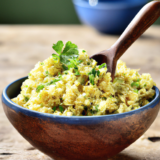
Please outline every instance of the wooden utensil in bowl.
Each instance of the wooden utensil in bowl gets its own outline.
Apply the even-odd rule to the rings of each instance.
[[[155,22],[160,15],[160,1],[152,1],[144,6],[135,17],[128,26],[116,42],[108,49],[100,52],[91,56],[90,58],[95,59],[98,63],[99,64],[106,63],[107,65],[107,71],[110,72],[111,72],[112,82],[114,79],[117,61],[125,52],[133,43],[133,42],[141,36],[145,31],[147,29]]]

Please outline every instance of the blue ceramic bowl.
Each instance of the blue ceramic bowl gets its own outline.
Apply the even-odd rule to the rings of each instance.
[[[149,0],[99,0],[99,1],[98,5],[94,6],[90,6],[88,0],[73,0],[73,3],[78,16],[81,22],[85,24],[89,25],[93,27],[99,31],[104,33],[113,34],[121,34],[131,21],[138,12],[148,1]]]
[[[159,109],[160,94],[158,88],[154,87],[156,94],[154,99],[148,104],[144,106],[139,109],[124,113],[118,114],[98,116],[74,116],[70,117],[64,116],[58,116],[50,114],[37,112],[32,110],[26,109],[12,102],[11,98],[15,97],[20,91],[20,87],[22,83],[27,77],[24,77],[13,82],[6,87],[3,91],[2,96],[2,100],[3,106],[5,113],[9,120],[12,124],[23,137],[32,145],[44,153],[56,160],[104,160],[115,155],[127,147],[140,137],[150,126],[155,119],[158,113]]]

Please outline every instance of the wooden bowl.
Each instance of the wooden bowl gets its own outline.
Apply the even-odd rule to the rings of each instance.
[[[20,91],[20,87],[22,83],[27,77],[25,77],[15,81],[7,86],[4,90],[2,94],[2,101],[4,110],[6,115],[11,123],[24,138],[32,145],[47,155],[57,160],[104,160],[115,155],[130,145],[134,142],[148,129],[155,119],[158,113],[160,106],[159,102],[160,100],[160,96],[158,88],[154,87],[156,94],[154,99],[148,104],[136,110],[124,113],[118,114],[107,115],[99,116],[72,116],[72,117],[52,115],[53,114],[42,113],[24,108],[18,105],[11,101],[11,98],[15,97]]]

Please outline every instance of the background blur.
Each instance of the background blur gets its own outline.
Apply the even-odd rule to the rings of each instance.
[[[0,0],[0,24],[80,24],[80,22],[76,14],[71,0]]]
[[[77,16],[72,3],[72,0],[0,0],[0,24],[80,24],[80,22]],[[160,17],[156,22],[155,24],[160,24]]]

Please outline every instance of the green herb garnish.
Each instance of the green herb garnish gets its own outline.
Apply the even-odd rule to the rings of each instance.
[[[138,94],[138,90],[136,89],[133,91]]]
[[[54,43],[52,47],[60,56],[64,45],[62,41],[58,41],[55,45]]]
[[[93,114],[94,114],[94,112],[91,108],[90,113]]]
[[[94,67],[91,71],[91,72],[88,73],[90,82],[93,86],[94,84],[94,79],[97,75],[99,78],[100,72],[99,70],[95,70],[95,69]]]
[[[62,114],[64,110],[62,106],[59,106],[59,109]]]
[[[41,61],[41,65],[44,65],[43,61],[42,63]]]
[[[104,68],[105,68],[107,67],[106,63],[102,63],[104,64],[99,65],[99,69]]]
[[[100,71],[99,70],[95,70],[95,68],[94,68],[91,70],[92,71],[87,74],[89,75],[93,75],[95,78],[97,74],[98,77],[100,75]]]
[[[94,85],[94,75],[92,73],[90,76],[89,74],[89,79],[91,84]]]
[[[135,87],[133,86],[139,87],[139,82],[134,82],[130,84],[132,85],[130,86]]]
[[[46,84],[48,85],[46,86],[54,84],[62,79],[59,78],[57,79],[52,80]]]
[[[63,73],[67,75],[69,73],[66,71]]]
[[[140,78],[138,78],[137,81],[138,83],[140,80]]]
[[[69,41],[66,43],[64,49],[63,48],[64,45],[62,41],[59,41],[55,44],[53,44],[52,48],[56,51],[58,55],[54,54],[52,54],[53,58],[60,60],[60,61],[63,65],[67,67],[70,63],[70,60],[75,59],[77,59],[79,55],[78,53],[78,49],[77,45],[76,45]]]
[[[54,107],[52,108],[54,112],[56,111],[56,107]]]
[[[73,68],[74,68],[74,71],[76,76],[80,75],[79,71],[78,70],[78,66],[81,62],[82,64],[82,60],[75,59],[71,59],[70,62],[69,66],[68,64],[68,69]]]
[[[48,76],[49,72],[50,71],[45,71],[45,75],[46,73]]]
[[[41,91],[44,87],[44,85],[39,85],[36,89],[37,94],[39,91],[40,93],[40,89]]]
[[[98,107],[100,106],[98,105],[96,105],[95,108],[97,112],[99,111]]]
[[[57,78],[62,79],[62,75],[59,71],[58,76],[59,77]]]
[[[62,66],[64,70],[68,70],[68,67],[64,65],[62,65]]]
[[[76,76],[79,76],[80,74],[78,70],[76,70],[75,73]]]
[[[25,101],[26,103],[29,99],[29,97],[24,96]]]

